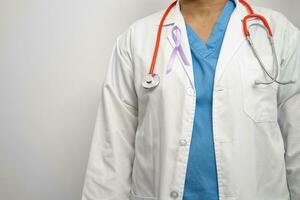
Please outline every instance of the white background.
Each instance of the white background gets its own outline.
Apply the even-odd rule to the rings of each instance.
[[[83,183],[90,142],[93,130],[99,96],[100,87],[105,74],[113,43],[117,35],[123,32],[133,21],[163,8],[168,5],[171,1],[150,0],[17,0],[0,0],[0,145],[0,200],[79,200]],[[295,23],[300,27],[299,0],[256,0],[262,5],[274,8],[283,12]]]

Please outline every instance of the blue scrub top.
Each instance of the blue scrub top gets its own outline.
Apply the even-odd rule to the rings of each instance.
[[[187,23],[186,26],[192,57],[194,76],[194,80],[196,91],[196,108],[195,112],[191,143],[188,161],[183,198],[185,200],[219,200],[217,175],[214,146],[213,138],[212,119],[212,106],[213,88],[215,71],[220,51],[225,33],[231,14],[235,8],[235,4],[233,0],[229,0],[226,4],[211,34],[208,42],[206,43],[197,35]]]

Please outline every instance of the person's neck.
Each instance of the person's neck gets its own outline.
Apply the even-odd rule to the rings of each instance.
[[[180,0],[180,10],[184,18],[185,22],[186,23],[191,26],[196,33],[206,42],[209,40],[210,35],[213,30],[213,28],[223,9],[228,0]]]
[[[228,0],[180,0],[180,9],[183,15],[191,17],[209,17],[215,15],[219,15]]]

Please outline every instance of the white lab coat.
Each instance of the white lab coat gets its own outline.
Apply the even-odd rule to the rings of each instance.
[[[149,71],[157,30],[163,11],[157,13],[137,21],[123,34],[119,36],[116,42],[102,90],[100,102],[83,192],[82,200],[167,200],[182,199],[194,117],[196,98],[192,66],[185,65],[178,54],[172,71],[167,75],[166,69],[174,44],[171,33],[171,28],[176,25],[180,28],[182,35],[182,46],[191,64],[192,63],[189,45],[184,21],[178,3],[170,13],[165,22],[155,71],[160,77],[160,85],[154,89],[148,90],[142,87],[143,78]],[[266,80],[261,68],[243,34],[241,20],[247,13],[246,9],[236,0],[237,6],[231,17],[224,40],[217,66],[213,94],[213,129],[220,200],[300,200],[300,35],[298,30],[280,13],[264,8],[254,7],[255,11],[265,16],[273,29],[275,44],[280,64],[280,80],[296,80],[296,84],[284,86],[276,84],[254,86],[255,80]],[[272,53],[264,29],[256,27],[251,28],[252,36],[258,50],[269,70],[272,70]],[[258,21],[252,20],[249,24]]]

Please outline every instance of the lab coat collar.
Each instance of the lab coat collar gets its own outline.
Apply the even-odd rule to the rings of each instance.
[[[247,11],[245,7],[240,4],[238,0],[234,0],[236,4],[236,7],[234,11],[231,16],[224,38],[220,54],[217,65],[217,68],[215,76],[215,83],[217,83],[220,79],[225,70],[226,67],[237,51],[245,39],[243,32],[242,23],[242,19],[247,15]],[[194,83],[194,79],[192,63],[192,58],[188,39],[186,29],[185,21],[181,13],[180,8],[180,0],[177,0],[175,7],[171,11],[166,19],[164,23],[164,28],[177,25],[181,32],[182,35],[181,40],[182,47],[189,61],[190,65],[185,65],[179,56],[179,58],[184,69],[184,70],[189,78],[190,83],[195,89]],[[167,36],[170,43],[175,48],[175,44],[172,37],[172,33],[171,28]],[[160,20],[159,19],[157,25],[158,25]]]

